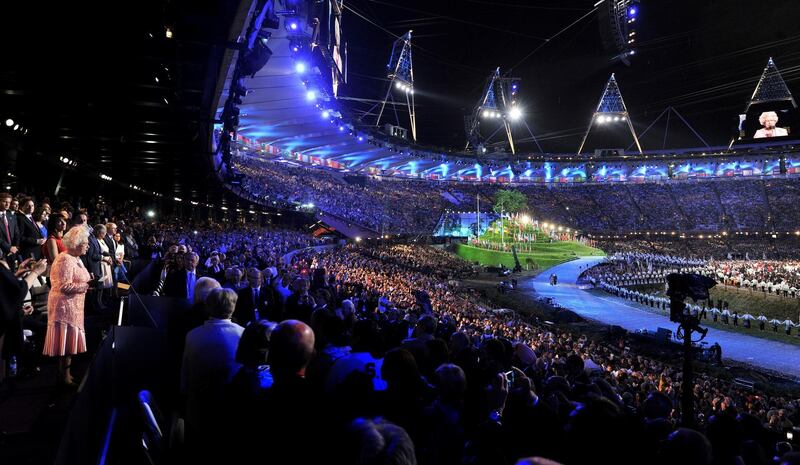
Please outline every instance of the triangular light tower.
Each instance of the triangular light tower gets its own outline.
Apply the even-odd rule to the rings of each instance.
[[[405,95],[405,103],[408,110],[413,141],[417,141],[416,126],[416,120],[414,98],[414,84],[411,43],[411,37],[412,31],[410,30],[394,42],[389,62],[387,65],[387,76],[389,79],[389,85],[376,120],[375,126],[379,126],[386,104],[390,99],[394,104],[393,90],[397,91]]]
[[[523,116],[522,111],[518,105],[516,99],[520,79],[509,77],[501,77],[499,66],[488,78],[481,97],[472,114],[467,121],[467,141],[465,149],[469,149],[470,145],[477,147],[489,140],[502,128],[504,129],[513,155],[515,153],[515,149],[510,122],[519,120]],[[502,120],[502,126],[484,139],[480,133],[480,120]]]
[[[745,113],[751,105],[760,103],[778,101],[790,101],[796,109],[797,105],[793,97],[772,58],[771,56],[747,105]]]
[[[795,109],[797,105],[793,97],[772,58],[770,57],[751,97],[739,118],[739,134],[738,139],[741,140],[745,134],[742,124],[746,120],[748,112],[752,105],[771,102],[790,102]],[[732,147],[737,138],[736,136],[731,138],[728,148]]]
[[[629,115],[613,72],[609,79],[588,127],[583,137],[577,153],[580,154],[591,130],[594,124],[613,124],[623,122],[627,123],[640,154],[642,149],[630,119]]]

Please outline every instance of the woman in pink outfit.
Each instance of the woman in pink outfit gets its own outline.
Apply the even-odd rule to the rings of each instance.
[[[50,274],[51,288],[48,299],[48,322],[43,351],[44,355],[59,357],[59,373],[64,384],[74,385],[70,371],[71,355],[87,351],[84,324],[84,301],[91,277],[79,257],[88,251],[88,233],[85,228],[73,227],[64,236],[62,241],[66,251],[57,255],[52,265]]]

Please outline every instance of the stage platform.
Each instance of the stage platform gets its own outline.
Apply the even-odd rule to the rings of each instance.
[[[669,321],[667,317],[647,312],[624,300],[611,296],[599,296],[577,288],[576,281],[581,271],[603,259],[599,257],[584,257],[551,268],[523,283],[524,288],[531,289],[541,296],[553,298],[559,304],[586,318],[608,324],[620,326],[630,331],[645,329],[654,332],[660,327],[676,330],[676,324]],[[718,342],[722,348],[723,357],[800,378],[800,346],[792,345],[738,333],[710,328],[706,340],[709,345]],[[553,272],[558,276],[558,285],[552,287],[549,283],[549,277]]]

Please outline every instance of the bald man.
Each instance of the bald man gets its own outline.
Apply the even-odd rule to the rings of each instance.
[[[291,458],[292,464],[303,464],[322,463],[318,459],[325,447],[309,447],[309,438],[327,438],[323,432],[325,415],[324,406],[320,401],[320,395],[305,378],[305,372],[314,354],[315,335],[312,329],[303,322],[296,320],[285,320],[275,327],[271,335],[268,359],[274,383],[251,407],[240,412],[238,421],[232,423],[237,446],[235,453],[252,461],[252,457],[264,457],[265,461],[281,461],[276,457],[265,457],[265,450],[293,451]]]
[[[271,336],[270,363],[276,384],[293,381],[293,379],[305,377],[305,371],[314,353],[315,336],[313,330],[306,324],[297,320],[285,320],[276,327]]]

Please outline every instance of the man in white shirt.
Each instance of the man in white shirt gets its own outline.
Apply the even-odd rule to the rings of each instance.
[[[226,405],[224,401],[225,388],[239,369],[241,365],[235,361],[236,350],[244,328],[230,320],[236,305],[237,295],[235,291],[224,288],[212,289],[205,301],[210,317],[203,325],[190,331],[186,337],[181,374],[181,391],[186,397],[186,411],[187,437],[192,434],[196,440],[206,438],[220,424],[219,420]]]

